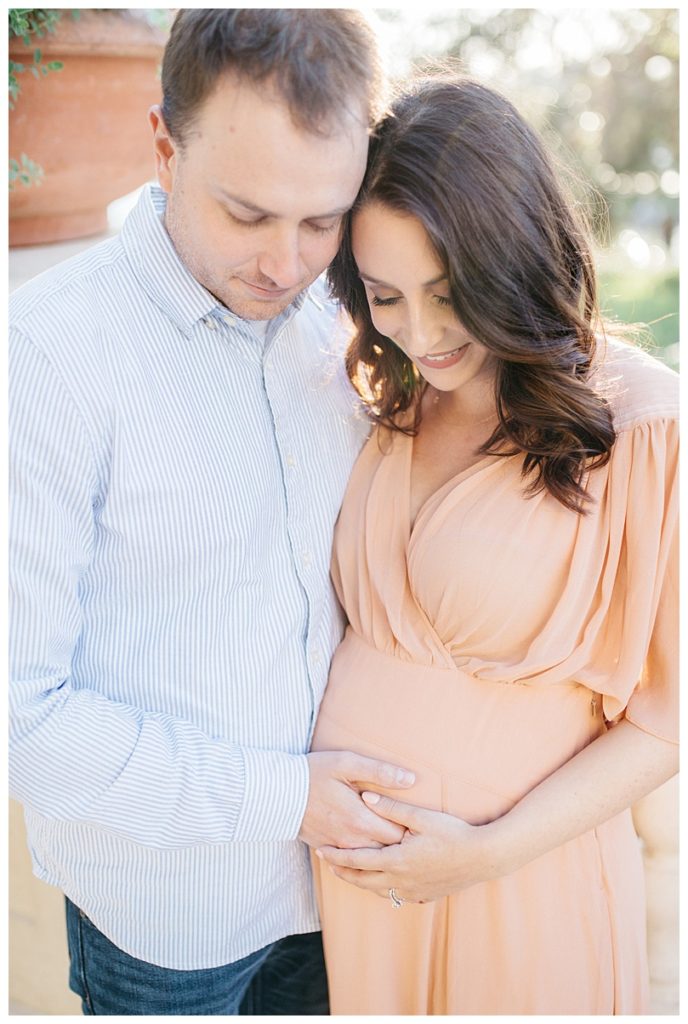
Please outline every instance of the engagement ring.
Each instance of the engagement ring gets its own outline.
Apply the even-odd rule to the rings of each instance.
[[[398,896],[394,888],[390,888],[388,891],[389,898],[391,902],[394,909],[398,909],[402,907],[405,902],[402,898]]]

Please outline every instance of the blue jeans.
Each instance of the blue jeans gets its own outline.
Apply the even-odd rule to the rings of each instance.
[[[160,967],[127,955],[102,934],[78,907],[66,899],[68,941],[70,958],[70,988],[81,997],[83,1015],[313,1015],[330,1014],[320,932],[290,936],[265,947],[236,962],[215,968],[183,971]]]

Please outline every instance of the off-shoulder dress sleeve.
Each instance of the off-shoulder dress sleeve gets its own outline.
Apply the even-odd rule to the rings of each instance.
[[[617,567],[618,614],[612,617],[617,630],[618,660],[610,688],[603,698],[606,718],[615,719],[623,715],[641,729],[666,740],[678,742],[678,425],[675,418],[655,418],[620,431],[609,471],[610,502],[617,529],[622,530],[622,556]]]

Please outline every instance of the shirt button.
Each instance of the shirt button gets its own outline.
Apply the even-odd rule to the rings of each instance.
[[[223,314],[222,319],[227,326],[234,326],[236,322],[235,318],[227,314]]]
[[[217,325],[214,319],[209,317],[204,320],[205,325],[210,329],[213,330],[217,329]]]
[[[290,454],[286,454],[286,463],[288,467],[293,468],[295,465],[295,461],[294,457]]]
[[[311,556],[310,552],[306,551],[302,553],[302,562],[305,567],[310,567],[311,563]]]

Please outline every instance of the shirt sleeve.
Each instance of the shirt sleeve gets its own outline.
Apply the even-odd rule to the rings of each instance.
[[[617,658],[616,689],[603,698],[607,718],[623,716],[645,731],[672,742],[678,742],[678,698],[679,676],[678,653],[678,422],[672,418],[654,420],[627,431],[618,439],[620,457],[613,468],[611,486],[623,492],[625,509],[622,544],[623,556],[617,571],[617,589],[621,590]]]
[[[72,684],[71,665],[84,623],[79,584],[92,561],[95,538],[95,516],[101,490],[95,456],[82,415],[55,367],[20,331],[10,332],[10,761],[9,772],[12,795],[49,819],[80,822],[102,828],[145,846],[172,848],[236,841],[283,841],[297,838],[308,796],[308,767],[305,755],[243,747],[208,735],[189,721],[110,700],[95,690]]]

